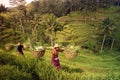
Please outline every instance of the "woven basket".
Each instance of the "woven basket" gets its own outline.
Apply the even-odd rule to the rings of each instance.
[[[7,50],[11,50],[15,47],[12,45],[6,45],[5,48]]]
[[[78,55],[79,54],[75,51],[66,49],[68,50],[65,51],[65,57],[69,59],[73,59],[77,57]]]
[[[36,50],[33,50],[33,55],[38,58],[44,56],[45,52],[45,50],[38,50],[40,51]]]

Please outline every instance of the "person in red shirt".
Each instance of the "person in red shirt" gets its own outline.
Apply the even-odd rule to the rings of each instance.
[[[55,44],[52,54],[52,57],[51,64],[57,68],[59,70],[61,66],[60,67],[60,63],[58,55],[59,52],[63,52],[64,50],[59,48],[59,45],[57,44]]]

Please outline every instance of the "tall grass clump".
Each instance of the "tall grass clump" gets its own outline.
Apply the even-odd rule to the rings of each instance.
[[[30,73],[23,72],[20,70],[19,70],[17,66],[5,65],[0,65],[0,80],[33,80],[33,79]]]
[[[38,62],[38,63],[35,69],[37,70],[35,70],[39,76],[41,80],[79,80],[79,75],[77,75],[73,72],[71,70],[70,71],[68,67],[68,69],[62,68],[60,69],[62,70],[57,70],[57,69],[53,67],[55,66],[50,65],[50,64]]]
[[[16,62],[16,57],[15,56],[4,53],[0,54],[0,65],[12,64]]]

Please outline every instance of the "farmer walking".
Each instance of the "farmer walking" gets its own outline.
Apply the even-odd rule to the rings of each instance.
[[[24,48],[22,44],[19,42],[17,46],[17,50],[20,55],[21,55],[25,54],[23,52],[23,48]]]
[[[60,67],[60,63],[58,55],[59,52],[63,52],[64,50],[59,48],[59,46],[60,45],[56,44],[55,43],[54,48],[52,53],[52,57],[51,64],[57,68],[59,71]]]

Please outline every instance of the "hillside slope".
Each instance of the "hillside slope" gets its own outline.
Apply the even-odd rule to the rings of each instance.
[[[69,43],[74,45],[78,45],[80,46],[84,45],[88,43],[91,43],[96,44],[97,40],[98,36],[99,37],[98,33],[100,33],[100,31],[98,29],[99,26],[104,19],[109,17],[110,18],[115,21],[116,24],[116,19],[118,23],[117,24],[116,29],[119,28],[120,22],[119,24],[120,20],[118,18],[120,17],[119,12],[120,14],[119,9],[120,8],[112,7],[109,9],[101,9],[95,12],[73,12],[66,16],[65,16],[58,18],[58,21],[62,23],[65,23],[66,24],[63,31],[59,32],[57,32],[57,42],[62,42]],[[119,32],[118,30],[117,32]]]

